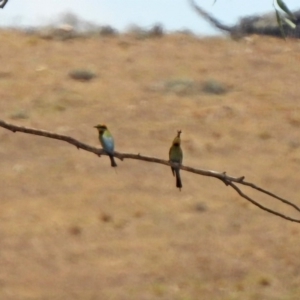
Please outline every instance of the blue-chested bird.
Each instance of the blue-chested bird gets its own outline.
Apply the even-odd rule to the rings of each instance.
[[[113,156],[114,152],[114,141],[113,137],[109,131],[106,125],[102,124],[100,124],[93,127],[98,130],[99,134],[99,140],[103,148],[107,153],[111,161],[111,166],[113,167],[117,167],[117,165],[115,161]]]
[[[174,139],[172,143],[172,145],[169,151],[169,161],[175,163],[182,164],[183,157],[183,153],[181,147],[181,141],[180,137],[181,131],[180,129],[177,133],[177,135]],[[180,189],[181,191],[182,185],[180,174],[180,169],[177,167],[173,167],[172,165],[171,169],[174,177],[175,175],[176,177],[176,187]]]

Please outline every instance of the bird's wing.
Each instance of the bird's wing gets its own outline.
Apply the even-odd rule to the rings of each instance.
[[[108,153],[113,153],[114,151],[114,140],[112,136],[102,136],[102,145],[105,151],[110,152]]]

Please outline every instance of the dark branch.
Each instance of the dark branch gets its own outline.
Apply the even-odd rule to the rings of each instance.
[[[256,206],[263,210],[287,220],[300,223],[300,219],[295,219],[282,214],[266,207],[257,202],[242,192],[234,183],[243,185],[248,186],[258,191],[266,194],[271,197],[280,201],[283,203],[292,207],[300,213],[300,208],[293,203],[276,195],[257,186],[251,183],[244,181],[244,176],[236,177],[229,176],[224,172],[218,172],[211,170],[196,169],[182,165],[179,166],[183,170],[193,173],[205,176],[212,177],[216,178],[222,181],[226,186],[230,186],[242,197]],[[21,126],[17,126],[0,120],[0,126],[11,131],[16,132],[21,132],[45,137],[64,141],[71,144],[75,146],[79,149],[82,149],[93,153],[99,156],[108,154],[102,149],[96,148],[89,145],[83,143],[71,137],[50,132]],[[138,154],[134,154],[115,152],[113,155],[121,160],[126,159],[133,159],[156,163],[161,164],[168,166],[173,165],[169,161],[152,157],[145,156]]]
[[[234,183],[230,182],[228,185],[232,187],[235,191],[236,190],[239,195],[261,209],[285,219],[290,221],[300,223],[300,221],[299,219],[295,219],[285,215],[273,210],[266,207],[257,202],[242,192]],[[297,210],[299,211],[299,208],[295,205],[286,200],[284,200],[284,204],[285,203],[292,206]],[[273,194],[267,192],[267,194]],[[278,198],[276,195],[275,198]],[[246,185],[248,185],[247,183]],[[251,186],[250,184],[249,186]]]
[[[243,182],[243,185],[245,185],[257,190],[270,196],[282,202],[283,203],[292,207],[298,211],[300,212],[300,208],[294,204],[276,195],[257,186],[251,183],[245,182]]]
[[[1,1],[0,2],[0,8],[5,8],[3,7],[7,4],[8,0],[3,0]]]
[[[227,32],[232,32],[234,29],[235,28],[231,26],[227,26],[219,22],[217,19],[210,15],[206,12],[200,7],[196,4],[194,0],[188,0],[193,9],[195,10],[197,14],[198,14],[202,17],[207,20],[221,30],[223,30]]]

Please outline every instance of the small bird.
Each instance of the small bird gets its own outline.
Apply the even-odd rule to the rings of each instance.
[[[180,129],[177,133],[177,135],[174,139],[172,143],[172,145],[169,151],[169,161],[175,163],[181,164],[183,159],[183,153],[180,144],[181,144],[180,133],[181,135],[181,131]],[[180,169],[177,167],[173,167],[172,165],[171,169],[174,177],[175,175],[176,177],[176,187],[179,188],[180,191],[182,187],[182,184],[180,174]]]
[[[106,125],[100,124],[93,127],[98,130],[99,134],[99,140],[103,148],[107,153],[111,161],[111,166],[113,167],[117,167],[117,165],[115,161],[113,156],[114,152],[114,141],[113,137],[109,131]]]

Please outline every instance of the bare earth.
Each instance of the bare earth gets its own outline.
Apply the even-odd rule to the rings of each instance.
[[[160,299],[293,300],[300,300],[300,224],[289,222],[259,209],[240,197],[220,181],[182,171],[183,190],[179,193],[169,167],[133,160],[118,161],[117,170],[111,168],[107,156],[101,158],[63,142],[21,133],[13,133],[0,127],[0,300],[106,299],[145,300]],[[99,123],[106,123],[115,137],[117,151],[136,153],[167,159],[169,146],[177,131],[181,128],[185,165],[225,172],[232,176],[244,176],[250,181],[300,205],[300,139],[300,41],[253,37],[238,42],[223,38],[198,38],[177,34],[156,38],[137,39],[126,35],[113,38],[98,37],[65,41],[46,40],[16,32],[0,31],[0,118],[14,124],[47,130],[71,136],[87,144],[98,145],[97,133],[93,126]],[[245,190],[263,204],[294,217],[300,217],[283,205],[256,192]],[[68,76],[69,71],[82,68],[95,72],[98,76],[89,82],[75,81]],[[199,89],[205,82],[216,82],[226,89],[227,93],[215,94]]]

